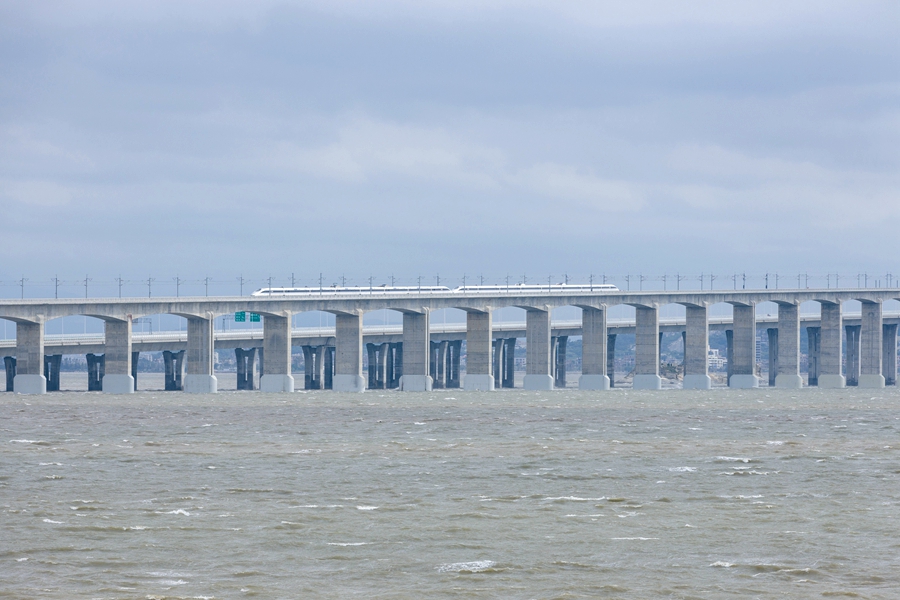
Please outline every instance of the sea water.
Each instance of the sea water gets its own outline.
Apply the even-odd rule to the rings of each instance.
[[[854,390],[577,391],[468,393],[458,390],[412,393],[369,391],[363,394],[223,392],[212,396],[147,391],[124,397],[70,391],[39,396],[0,394],[0,598],[759,598],[900,598],[900,389]]]

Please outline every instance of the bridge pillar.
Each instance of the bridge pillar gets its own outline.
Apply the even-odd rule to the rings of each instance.
[[[237,381],[236,390],[253,390],[256,388],[254,380],[254,374],[257,349],[255,348],[244,349],[240,348],[235,348],[235,353],[237,368]]]
[[[730,386],[731,377],[734,373],[733,369],[734,365],[734,329],[725,330],[726,342],[726,384]]]
[[[184,359],[186,351],[182,350],[177,352],[167,351],[163,351],[163,356],[165,371],[165,384],[164,389],[167,391],[182,391],[184,379]]]
[[[6,375],[6,391],[11,393],[14,389],[14,380],[16,373],[16,357],[6,356],[4,359],[4,363]]]
[[[755,305],[733,305],[733,359],[732,374],[729,380],[729,387],[741,389],[755,388],[759,386],[759,381],[756,375],[756,330]]]
[[[768,383],[769,387],[774,387],[778,371],[778,328],[767,328],[767,335],[769,352],[768,357]]]
[[[332,385],[332,389],[341,392],[363,392],[366,387],[366,381],[363,375],[362,361],[363,336],[362,331],[362,314],[336,314],[336,332],[334,374]]]
[[[505,339],[498,339],[493,341],[492,352],[493,350],[493,373],[495,382],[495,387],[503,387],[504,380],[503,375],[505,362],[504,361],[504,357]]]
[[[829,303],[821,302],[821,325],[819,343],[818,386],[822,388],[844,388],[847,382],[842,374],[842,359],[843,355],[842,342],[842,309],[840,303]]]
[[[292,350],[291,337],[291,314],[281,315],[263,315],[263,343],[261,364],[260,391],[270,393],[294,392],[294,379],[291,373],[291,354]]]
[[[523,386],[525,390],[552,390],[554,382],[551,372],[551,314],[549,310],[530,308],[526,310],[526,373]]]
[[[335,358],[336,354],[336,348],[332,346],[322,346],[321,349],[323,353],[323,385],[322,389],[333,389],[336,362]]]
[[[430,341],[430,357],[431,361],[430,368],[430,372],[432,376],[432,385],[433,389],[441,389],[446,387],[446,361],[447,341],[438,342]]]
[[[685,367],[683,385],[683,389],[711,389],[711,380],[708,373],[708,310],[706,306],[686,306],[686,325],[684,341],[684,361]]]
[[[187,393],[217,393],[217,380],[214,374],[214,323],[213,318],[189,317],[187,325],[187,361],[186,374],[183,381],[183,391]]]
[[[47,383],[47,391],[60,391],[60,372],[62,355],[44,355],[44,372]]]
[[[367,369],[367,374],[368,378],[367,387],[370,389],[375,389],[378,387],[377,366],[377,361],[378,345],[374,343],[366,343]]]
[[[882,370],[885,380],[885,385],[896,385],[898,357],[897,348],[897,334],[898,326],[895,324],[883,324],[883,345]]]
[[[862,301],[862,315],[860,339],[861,344],[859,388],[883,388],[886,380],[882,374],[883,332],[882,302]]]
[[[102,391],[102,382],[105,375],[105,355],[89,353],[86,356],[88,379],[88,391]]]
[[[661,389],[661,378],[659,374],[659,334],[658,311],[657,307],[648,307],[638,306],[636,310],[635,333],[635,369],[633,383],[633,389]]]
[[[134,390],[137,391],[138,379],[138,371],[139,359],[140,351],[132,351],[131,370],[132,377],[134,380]]]
[[[404,391],[431,391],[433,382],[429,369],[430,363],[430,356],[429,312],[426,310],[421,313],[403,313],[403,374],[400,379],[400,389]]]
[[[391,343],[389,347],[388,362],[388,367],[389,382],[387,385],[388,388],[399,388],[403,370],[403,345],[401,341],[397,343]]]
[[[845,328],[847,340],[846,347],[846,370],[847,386],[858,386],[860,373],[860,335],[861,325],[846,325]]]
[[[16,327],[16,374],[14,380],[14,392],[22,394],[44,394],[47,390],[47,381],[43,373],[44,351],[44,322],[17,322]]]
[[[807,327],[808,349],[808,385],[817,387],[818,383],[821,343],[821,327]]]
[[[776,387],[783,388],[798,389],[804,386],[799,372],[800,352],[800,332],[799,303],[779,303],[778,308],[778,373],[775,380]]]
[[[608,348],[606,308],[595,308],[583,307],[582,312],[582,374],[579,379],[578,389],[589,390],[608,390],[611,386],[610,377],[608,373],[607,354]]]
[[[567,384],[567,344],[568,336],[557,336],[556,341],[554,355],[554,369],[555,387],[561,388],[565,388]]]
[[[484,312],[467,312],[467,327],[466,331],[467,361],[466,373],[464,381],[464,389],[470,391],[493,391],[495,387],[495,379],[492,373],[492,315],[489,309]]]
[[[135,380],[132,374],[132,322],[130,317],[123,321],[104,321],[105,335],[104,374],[101,385],[103,393],[126,394],[133,393],[135,389]]]
[[[462,340],[454,340],[448,342],[447,381],[447,387],[453,389],[457,389],[461,387],[460,367],[461,363],[461,352]]]
[[[615,351],[617,334],[609,334],[607,338],[607,372],[609,379],[610,389],[614,388],[615,382]]]

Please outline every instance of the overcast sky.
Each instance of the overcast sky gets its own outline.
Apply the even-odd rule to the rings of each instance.
[[[801,273],[900,272],[900,1],[532,2],[522,1],[242,2],[43,2],[5,0],[0,12],[0,280],[93,277],[282,277],[397,277],[528,276],[645,273]]]

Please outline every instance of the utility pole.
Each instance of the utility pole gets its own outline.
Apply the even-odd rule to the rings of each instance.
[[[58,276],[53,277],[54,285],[54,298],[58,299],[58,291],[59,281]],[[121,283],[120,286],[120,292],[119,297],[121,297]]]
[[[644,275],[643,274],[639,274],[639,291],[642,291],[642,288],[644,280],[646,279]]]
[[[291,274],[291,288],[294,288],[295,286],[295,275],[293,271]]]
[[[84,280],[85,293],[85,297],[87,300],[88,296],[88,283],[93,280],[87,276],[86,276]]]
[[[118,284],[118,297],[121,298],[122,296],[122,292],[123,280],[120,275],[119,277],[115,278]]]
[[[665,275],[661,276],[661,280],[663,281],[664,287],[664,291],[667,291],[667,274],[663,274]]]
[[[593,274],[591,273],[589,277],[590,287],[590,291],[593,291]]]
[[[240,290],[240,296],[243,296],[243,289],[245,281],[245,280],[242,275],[237,279],[239,280]]]
[[[769,285],[769,273],[767,272],[765,276],[765,289],[768,289]]]
[[[733,284],[733,289],[736,290],[736,284],[737,274],[733,274],[732,276]]]
[[[627,290],[625,291],[630,291],[630,274],[629,274],[624,277],[626,282],[626,286]]]
[[[681,276],[680,273],[676,273],[677,291],[680,291],[680,283],[682,280],[687,278],[687,276]]]
[[[701,291],[705,290],[704,289],[704,274],[701,273],[700,277],[699,275],[699,280],[701,284]]]
[[[176,283],[176,297],[180,297],[180,287],[181,281],[179,276],[175,276],[177,277],[173,279]]]
[[[24,299],[24,285],[27,280],[28,282],[28,278],[24,278],[24,275],[20,280],[21,294],[21,298]]]
[[[267,282],[268,280],[268,293],[270,297],[272,293],[272,279],[274,279],[270,276],[269,275]]]
[[[155,279],[153,278],[148,276],[148,279],[146,280],[148,287],[148,298],[152,298],[152,284]]]
[[[436,276],[436,284],[439,288],[440,284],[440,278],[439,274],[437,275]]]
[[[320,272],[319,279],[319,283],[320,295],[322,295],[323,291],[323,274],[324,273]]]
[[[368,279],[370,288],[370,295],[373,289],[373,276],[370,275]]]
[[[742,289],[746,289],[746,273],[743,273],[742,275],[743,279],[742,284]]]
[[[208,288],[210,279],[208,276],[204,278],[205,292],[205,294],[208,298]]]
[[[710,289],[713,290],[714,290],[714,280],[717,279],[717,276],[716,276],[711,273],[710,276]]]

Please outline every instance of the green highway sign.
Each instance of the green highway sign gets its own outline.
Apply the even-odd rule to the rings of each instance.
[[[250,322],[259,322],[261,321],[260,314],[250,312]]]
[[[234,319],[235,322],[245,322],[246,320],[246,314],[243,310],[239,312],[235,312]]]

